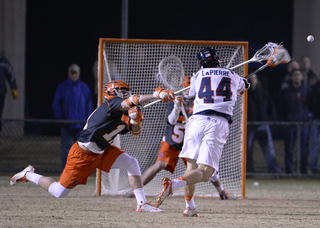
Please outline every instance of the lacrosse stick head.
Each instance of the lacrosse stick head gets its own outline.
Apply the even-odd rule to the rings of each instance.
[[[170,56],[168,57],[164,57],[159,64],[159,73],[162,82],[169,90],[174,91],[178,90],[182,85],[185,75],[183,66],[181,61],[179,57],[174,56]]]
[[[257,51],[253,57],[254,60],[260,62],[265,61],[263,60],[268,60],[274,53],[276,48],[283,46],[280,44],[278,44],[270,42],[264,46],[259,50]]]
[[[282,46],[278,46],[280,47],[276,47],[274,52],[272,56],[268,58],[267,65],[270,66],[275,66],[279,64],[282,64],[287,63],[291,61],[291,57],[287,50]]]

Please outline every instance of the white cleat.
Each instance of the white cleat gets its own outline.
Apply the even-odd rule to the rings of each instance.
[[[196,208],[192,209],[189,207],[187,209],[186,207],[183,213],[183,216],[186,217],[200,217],[200,216],[197,212]]]
[[[12,177],[10,181],[10,185],[14,186],[15,185],[19,184],[21,182],[28,182],[28,180],[26,178],[26,173],[29,172],[34,172],[34,167],[30,165],[27,167],[22,171],[16,174]]]
[[[163,212],[165,211],[155,207],[149,203],[146,203],[142,205],[138,205],[136,209],[136,212]]]

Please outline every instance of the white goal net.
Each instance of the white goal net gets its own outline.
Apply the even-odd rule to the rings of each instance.
[[[107,84],[110,80],[124,80],[132,89],[132,94],[148,94],[153,93],[155,88],[163,85],[157,76],[159,63],[164,58],[172,55],[180,58],[186,75],[191,75],[198,70],[197,53],[202,49],[208,47],[214,47],[221,58],[221,66],[229,68],[245,61],[248,46],[246,42],[183,41],[165,40],[100,39],[100,48],[99,61],[103,61],[103,68],[100,72],[99,77],[103,77],[103,85]],[[116,145],[138,160],[142,174],[156,161],[161,141],[166,132],[167,126],[167,112],[166,103],[160,102],[142,110],[144,118],[143,125],[143,131],[138,137],[131,134],[119,135],[115,141]],[[219,171],[220,179],[226,190],[238,197],[243,196],[242,188],[243,184],[243,169],[242,165],[243,155],[243,137],[242,133],[243,123],[243,99],[240,95],[234,109],[233,122],[230,126],[230,134],[222,154]],[[101,195],[119,195],[123,194],[130,189],[127,174],[125,170],[111,170],[110,173],[101,172]],[[158,173],[153,180],[144,187],[147,196],[155,196],[161,190],[161,178],[166,177],[174,179],[184,174],[186,167],[180,158],[175,171],[173,174],[165,170]],[[195,195],[202,196],[219,196],[212,183],[197,183]],[[244,76],[244,66],[234,70],[241,76]],[[183,195],[183,188],[176,190],[174,195]],[[97,183],[100,181],[98,174]]]

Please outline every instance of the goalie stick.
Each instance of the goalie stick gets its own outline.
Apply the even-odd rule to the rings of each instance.
[[[160,61],[158,68],[158,72],[157,77],[160,77],[160,81],[171,91],[174,91],[180,88],[184,79],[185,75],[184,69],[182,64],[181,59],[176,56],[172,55],[164,58]],[[185,119],[185,120],[187,124],[188,118],[183,103],[181,103],[181,110]],[[149,106],[145,106],[143,107],[147,107]]]
[[[270,59],[275,53],[275,50],[283,45],[270,42],[269,43],[265,45],[260,49],[256,52],[252,58],[244,62],[234,66],[229,69],[233,70],[236,69],[244,65],[248,64],[252,62],[259,62],[261,63],[262,61]],[[156,100],[142,107],[144,108],[148,107],[152,105],[161,101],[160,99],[158,100]],[[186,87],[174,92],[175,95],[180,93],[190,88],[191,87]],[[266,66],[265,67],[261,69],[259,68],[261,70],[265,68]],[[272,66],[273,65],[268,65],[268,66]]]

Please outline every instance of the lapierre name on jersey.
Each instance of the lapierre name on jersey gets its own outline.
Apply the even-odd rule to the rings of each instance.
[[[233,107],[237,99],[237,94],[244,86],[243,80],[239,75],[232,71],[228,69],[222,68],[203,68],[197,72],[195,76],[191,79],[191,83],[190,87],[189,96],[193,96],[196,95],[193,111],[194,114],[199,113],[208,110],[214,110],[214,111],[232,116]]]
[[[210,71],[200,71],[202,72],[202,76],[218,75],[227,76],[229,76],[229,72],[231,72],[230,70],[226,71],[227,70],[215,70],[211,69]]]

